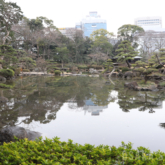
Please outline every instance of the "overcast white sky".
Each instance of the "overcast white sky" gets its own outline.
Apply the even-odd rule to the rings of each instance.
[[[88,15],[89,11],[97,11],[102,18],[107,20],[107,30],[111,32],[117,33],[117,29],[124,24],[134,24],[134,19],[138,17],[155,16],[161,16],[163,21],[163,28],[165,24],[165,0],[5,0],[15,2],[20,6],[26,17],[31,18],[35,18],[38,16],[44,16],[54,21],[54,25],[59,28],[68,27],[75,27],[75,23],[81,21],[81,19]]]

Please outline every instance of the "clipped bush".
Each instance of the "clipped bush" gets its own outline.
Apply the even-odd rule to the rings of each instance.
[[[140,72],[141,73],[145,71],[145,69],[143,68],[137,68],[133,70],[136,72]]]
[[[55,66],[49,66],[47,71],[51,73],[54,73],[55,70],[59,70],[59,68]]]
[[[147,75],[152,73],[153,72],[157,72],[159,70],[150,68],[148,69],[147,69],[142,73]]]
[[[0,69],[0,75],[6,78],[10,78],[13,77],[15,72],[11,69]]]
[[[121,68],[122,72],[126,72],[131,70],[127,67],[123,67]]]
[[[164,87],[165,87],[165,82],[161,82],[160,81],[159,86]]]
[[[88,68],[101,69],[102,69],[103,66],[95,65],[89,65]]]
[[[15,71],[15,67],[13,66],[9,66],[8,68],[14,71]]]
[[[121,146],[117,148],[118,147],[112,146],[113,147],[101,145],[96,147],[94,145],[86,144],[84,145],[74,144],[72,140],[68,140],[68,142],[62,142],[57,138],[43,140],[40,138],[35,141],[29,141],[26,139],[6,144],[6,143],[0,146],[0,164],[19,165],[33,165],[37,164],[50,165],[77,165],[75,164],[82,165],[127,165],[163,165],[165,161],[164,162],[165,153],[158,151],[152,153],[149,149],[142,147],[138,147],[137,150],[132,149],[132,143],[125,144],[123,141]]]
[[[79,64],[78,69],[88,69],[88,66],[84,65],[80,65]]]
[[[30,72],[30,70],[28,69],[22,69],[22,72]]]
[[[0,88],[4,88],[8,89],[12,88],[12,86],[0,83]]]
[[[158,65],[157,64],[156,69],[160,69],[163,68],[163,65]]]
[[[55,75],[60,75],[61,73],[61,71],[60,70],[56,70],[54,71]]]

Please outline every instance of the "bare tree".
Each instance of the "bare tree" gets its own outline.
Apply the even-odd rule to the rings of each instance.
[[[140,46],[141,47],[137,49],[141,49],[144,54],[146,51],[147,57],[147,58],[151,57],[151,56],[156,49],[157,49],[155,45],[155,43],[154,36],[152,31],[148,31],[150,32],[145,32],[140,34],[138,43]]]
[[[160,49],[165,48],[165,33],[163,32],[147,31],[146,32],[139,34],[139,40],[138,44],[141,46],[137,48],[140,49],[142,52],[142,54],[146,54],[148,59],[150,57],[152,56],[155,51],[159,51]]]
[[[88,57],[90,57],[91,58],[93,62],[97,62],[98,63],[100,61],[105,61],[109,58],[107,54],[100,52],[96,52],[98,53],[93,53],[88,55]]]

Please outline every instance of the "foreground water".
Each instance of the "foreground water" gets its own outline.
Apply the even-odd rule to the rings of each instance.
[[[115,79],[110,84],[107,79],[101,78],[79,77],[24,77],[9,83],[15,87],[11,90],[1,90],[1,100],[8,99],[7,103],[0,103],[0,129],[9,123],[10,123],[24,127],[34,131],[41,132],[44,137],[52,138],[56,136],[60,137],[61,141],[66,141],[71,138],[74,142],[82,144],[89,143],[95,145],[103,144],[113,146],[111,145],[119,146],[121,141],[133,143],[133,147],[143,146],[149,148],[153,151],[161,150],[165,152],[165,123],[165,110],[164,106],[165,100],[165,91],[153,92],[138,92],[129,90],[123,87],[124,81],[119,79]]]

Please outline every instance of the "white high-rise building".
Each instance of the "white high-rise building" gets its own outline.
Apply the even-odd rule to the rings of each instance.
[[[162,28],[162,18],[158,16],[153,16],[155,17],[140,17],[135,19],[135,25],[141,26],[145,31],[151,30],[159,32],[165,32],[165,28]]]

